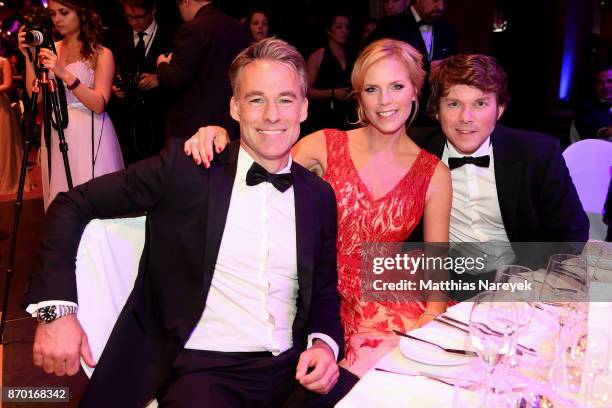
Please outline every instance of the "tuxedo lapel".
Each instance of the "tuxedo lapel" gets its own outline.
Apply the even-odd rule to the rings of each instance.
[[[511,139],[498,124],[491,136],[494,158],[494,168],[497,193],[503,222],[508,238],[512,241],[513,232],[516,224],[518,207],[520,197],[519,196],[524,169],[524,163],[519,161],[517,157],[513,154],[514,149],[511,145]]]
[[[206,236],[204,274],[204,288],[208,288],[212,279],[226,222],[234,180],[236,174],[239,143],[232,143],[227,148],[225,154],[220,157],[221,164],[212,165],[209,171],[208,202],[207,223]]]
[[[313,195],[307,183],[304,178],[304,169],[300,168],[294,163],[292,167],[295,206],[297,265],[300,301],[303,307],[303,316],[307,316],[309,309],[313,283],[314,253],[315,234],[313,215],[315,215],[313,200]]]

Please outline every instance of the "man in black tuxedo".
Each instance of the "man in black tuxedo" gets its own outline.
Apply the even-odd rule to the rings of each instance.
[[[343,354],[343,331],[340,323],[336,263],[336,207],[332,187],[290,159],[290,148],[298,138],[301,122],[307,117],[307,80],[304,60],[295,48],[278,39],[265,39],[244,50],[232,64],[230,74],[234,95],[230,101],[231,116],[240,122],[241,136],[206,171],[195,165],[183,152],[181,140],[170,141],[160,156],[136,163],[127,170],[101,177],[59,196],[48,210],[42,246],[43,271],[33,275],[26,302],[39,319],[33,353],[35,363],[49,373],[74,375],[81,355],[89,366],[93,364],[86,337],[76,317],[77,299],[74,262],[82,230],[91,219],[147,211],[146,240],[135,285],[121,313],[80,403],[86,407],[143,406],[155,396],[162,406],[198,407],[253,406],[278,406],[300,383],[306,390],[307,406],[331,406],[348,391],[357,379],[335,363]]]
[[[423,55],[423,68],[429,73],[431,65],[458,52],[457,34],[454,28],[441,19],[446,7],[446,0],[414,0],[406,13],[399,13],[383,17],[379,21],[377,27],[371,35],[370,40],[385,38],[392,38],[409,43]],[[415,125],[431,125],[432,121],[427,116],[425,110],[429,96],[429,88],[426,81],[419,99],[420,110]]]
[[[230,98],[232,94],[227,72],[231,62],[236,55],[250,44],[252,40],[250,32],[246,26],[222,13],[209,0],[178,0],[177,3],[181,16],[185,22],[178,30],[175,36],[173,53],[168,56],[159,56],[157,70],[161,86],[172,94],[166,122],[167,136],[179,138],[184,140],[192,136],[200,126],[215,125],[225,127],[233,140],[238,137],[238,126],[231,118],[225,106],[219,102]]]
[[[431,92],[430,111],[440,123],[440,129],[425,133],[411,132],[412,138],[419,146],[436,155],[451,169],[453,194],[449,228],[449,241],[460,256],[483,254],[487,260],[483,270],[453,275],[455,279],[478,286],[477,281],[494,281],[497,267],[513,264],[520,264],[534,268],[545,267],[549,255],[559,251],[560,244],[535,246],[516,244],[522,242],[547,242],[582,243],[588,240],[589,224],[561,153],[559,141],[547,135],[505,127],[497,123],[509,101],[506,73],[494,58],[488,56],[458,54],[440,62],[432,71],[430,78]],[[454,298],[461,301],[473,297],[478,291],[460,290],[453,292]],[[410,236],[409,241],[423,242],[422,221]],[[571,243],[563,252],[578,250]]]
[[[453,192],[450,226],[450,242],[585,242],[588,238],[589,224],[562,156],[558,140],[547,135],[505,127],[497,123],[509,101],[506,73],[493,57],[481,55],[455,55],[443,61],[432,72],[430,83],[432,91],[429,107],[442,128],[431,134],[411,134],[418,145],[441,158],[451,169]],[[423,240],[417,235],[411,239]]]
[[[165,142],[165,117],[167,105],[165,101],[165,93],[159,89],[159,83],[156,72],[157,57],[172,50],[172,32],[159,25],[155,19],[156,7],[154,0],[125,0],[123,7],[125,17],[130,26],[116,28],[109,35],[109,46],[115,58],[116,70],[115,80],[112,88],[113,94],[108,109],[115,125],[126,165],[159,154]]]

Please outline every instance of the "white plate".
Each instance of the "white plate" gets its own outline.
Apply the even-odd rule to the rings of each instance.
[[[439,366],[452,366],[470,363],[475,357],[446,352],[432,345],[427,344],[423,342],[402,337],[399,343],[400,350],[405,357],[424,364]]]

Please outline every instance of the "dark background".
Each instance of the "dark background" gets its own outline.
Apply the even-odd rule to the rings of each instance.
[[[586,68],[592,55],[586,36],[596,32],[610,43],[612,39],[612,0],[448,0],[445,19],[455,26],[459,35],[459,45],[462,52],[491,54],[508,70],[512,100],[501,121],[512,126],[543,131],[558,136],[565,144],[569,133],[569,126],[573,117],[571,96],[591,85]],[[276,0],[216,0],[217,6],[238,20],[257,8],[269,12],[271,32],[295,45],[306,58],[312,51],[321,46],[325,38],[322,22],[325,15],[341,9],[351,16],[351,33],[353,44],[357,44],[361,25],[366,17],[382,17],[382,0],[302,0],[298,1]],[[120,0],[92,0],[106,27],[124,24]],[[0,8],[4,36],[18,15],[30,5],[40,5],[40,0],[3,0],[5,6]],[[177,27],[181,22],[174,0],[160,0],[157,17],[161,24]],[[494,33],[494,25],[501,28]]]

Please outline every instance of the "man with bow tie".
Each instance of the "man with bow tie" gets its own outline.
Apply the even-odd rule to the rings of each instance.
[[[562,156],[558,140],[546,135],[506,127],[497,123],[509,102],[506,73],[494,58],[488,56],[459,54],[442,61],[432,72],[430,79],[431,90],[430,111],[439,122],[441,128],[433,134],[412,135],[417,144],[441,158],[451,169],[453,192],[450,225],[450,242],[585,242],[588,238],[589,224]],[[418,235],[411,238],[419,240]]]
[[[147,211],[147,235],[134,289],[121,313],[79,406],[143,406],[155,396],[163,407],[280,406],[287,396],[300,387],[305,389],[306,406],[333,406],[351,387],[357,379],[336,364],[343,354],[343,331],[340,323],[336,265],[336,206],[332,187],[290,159],[290,150],[307,115],[307,81],[304,60],[294,48],[279,39],[267,39],[254,44],[239,54],[229,69],[233,92],[230,104],[231,116],[240,123],[240,137],[207,170],[197,166],[182,152],[182,141],[171,141],[160,156],[136,163],[125,171],[98,178],[58,197],[49,209],[42,246],[43,270],[32,277],[26,301],[39,317],[34,348],[34,363],[57,375],[77,373],[80,354],[89,365],[93,364],[85,335],[74,313],[78,303],[74,273],[74,261],[82,230],[91,219]],[[50,312],[45,308],[54,303],[64,305]]]

